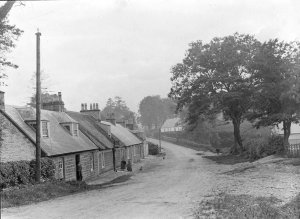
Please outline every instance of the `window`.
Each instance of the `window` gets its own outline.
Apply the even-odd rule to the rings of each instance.
[[[76,123],[63,123],[62,126],[73,136],[78,136],[79,131],[78,124]]]
[[[48,123],[46,121],[42,121],[42,136],[45,137],[49,137]]]
[[[91,168],[91,172],[94,171],[94,153],[91,153],[90,156]]]
[[[64,167],[63,163],[63,159],[61,158],[58,163],[58,178],[60,179],[64,178],[64,170],[63,165]]]
[[[74,136],[78,136],[78,124],[75,124],[74,122],[73,127],[73,134]]]
[[[41,121],[41,136],[44,137],[49,137],[49,122],[45,121]],[[35,130],[37,129],[37,123],[35,121],[31,121],[27,123],[29,124],[28,125]]]

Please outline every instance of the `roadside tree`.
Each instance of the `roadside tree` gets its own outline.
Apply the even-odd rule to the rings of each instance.
[[[266,126],[272,126],[282,124],[284,135],[284,144],[286,145],[290,144],[288,140],[291,132],[291,123],[299,123],[300,115],[300,42],[290,42],[292,43],[281,42],[277,39],[263,43],[262,45],[255,56],[254,55],[253,69],[255,73],[256,91],[254,94],[252,102],[253,110],[249,115],[249,119],[255,122],[255,127]]]
[[[234,144],[231,149],[231,153],[239,153],[244,150],[240,132],[240,125],[251,106],[251,97],[254,90],[254,82],[252,78],[253,74],[251,67],[252,59],[260,44],[253,36],[235,33],[234,35],[218,38],[213,38],[209,43],[205,44],[202,41],[192,42],[182,62],[172,67],[171,71],[172,75],[171,79],[172,83],[172,87],[169,96],[177,102],[177,111],[186,106],[188,111],[186,120],[190,125],[195,124],[204,119],[213,119],[218,113],[222,112],[225,120],[229,120],[233,123],[234,131]]]

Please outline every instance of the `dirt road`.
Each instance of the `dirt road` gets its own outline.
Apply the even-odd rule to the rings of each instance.
[[[194,206],[216,186],[216,177],[215,173],[218,167],[213,162],[200,157],[196,151],[169,143],[163,142],[163,147],[167,154],[166,159],[158,158],[148,158],[144,167],[140,173],[136,174],[127,182],[100,190],[96,190],[84,193],[59,198],[49,201],[42,202],[37,204],[15,208],[4,209],[2,213],[2,218],[80,218],[187,218],[192,216]]]

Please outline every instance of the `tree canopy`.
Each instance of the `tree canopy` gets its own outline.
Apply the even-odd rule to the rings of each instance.
[[[214,38],[208,43],[204,44],[202,41],[192,42],[182,62],[174,66],[171,70],[172,75],[171,79],[172,83],[172,87],[169,96],[177,101],[177,109],[179,110],[186,106],[188,110],[187,120],[189,124],[196,124],[201,117],[210,118],[216,116],[217,113],[222,112],[226,120],[231,120],[234,127],[234,137],[235,143],[232,148],[232,152],[238,152],[243,150],[242,141],[240,133],[240,125],[251,106],[250,102],[251,98],[251,94],[254,90],[253,72],[251,68],[252,58],[260,44],[253,36],[235,33],[236,34],[220,38],[218,37]]]
[[[5,68],[8,67],[17,68],[18,66],[7,59],[7,55],[15,46],[15,42],[23,32],[14,25],[12,25],[8,24],[8,21],[7,16],[13,5],[15,1],[7,1],[4,5],[0,7],[0,86],[4,86],[3,78],[7,77],[7,75],[5,72]]]
[[[169,117],[174,115],[176,107],[176,104],[171,100],[167,98],[162,98],[158,95],[154,96],[148,96],[142,99],[142,100],[139,105],[140,123],[141,121],[142,125],[146,126],[150,129],[154,126],[157,128],[162,125],[163,122]]]
[[[255,72],[256,84],[256,91],[254,94],[252,102],[253,110],[249,115],[250,120],[255,122],[255,127],[266,126],[272,126],[282,124],[284,133],[284,141],[287,146],[290,132],[291,123],[298,123],[300,118],[300,64],[300,42],[285,43],[276,39],[263,43],[254,57],[253,68]]]
[[[102,111],[101,113],[103,118],[106,118],[109,114],[114,113],[115,118],[118,120],[122,120],[135,119],[135,115],[134,112],[131,111],[126,104],[126,103],[121,97],[117,96],[113,98],[115,99],[109,98],[107,101],[106,105]]]

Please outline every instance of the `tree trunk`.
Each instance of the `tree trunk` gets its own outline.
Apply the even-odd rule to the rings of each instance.
[[[285,150],[288,145],[289,147],[289,140],[291,125],[291,121],[283,121],[284,138],[284,144]]]
[[[0,7],[0,22],[2,22],[7,16],[7,15],[11,9],[13,5],[16,1],[7,1],[4,5]]]
[[[232,121],[234,128],[234,144],[232,148],[231,149],[231,153],[234,154],[238,154],[243,151],[242,138],[241,140],[240,129],[241,119],[237,118],[233,118]]]

